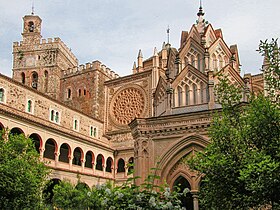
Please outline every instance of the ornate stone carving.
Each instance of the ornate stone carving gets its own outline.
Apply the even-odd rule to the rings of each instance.
[[[115,122],[120,125],[126,125],[132,121],[135,118],[143,116],[145,109],[146,104],[145,99],[145,95],[143,90],[137,87],[130,87],[122,90],[118,93],[114,97],[111,103],[112,117]]]
[[[51,51],[46,51],[43,55],[43,59],[45,63],[45,65],[53,65],[56,61],[56,52],[53,50],[49,50]]]
[[[116,134],[111,136],[111,141],[114,142],[121,142],[126,141],[134,139],[133,138],[131,134],[132,133],[124,133],[122,134]]]

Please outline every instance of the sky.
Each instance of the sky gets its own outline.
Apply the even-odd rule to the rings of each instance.
[[[23,25],[22,17],[27,14],[31,14],[32,2],[34,1],[34,12],[42,18],[42,38],[49,38],[60,37],[76,56],[81,64],[98,60],[120,75],[124,76],[132,73],[133,62],[137,60],[138,50],[142,50],[144,59],[151,57],[155,46],[160,51],[163,42],[167,40],[166,28],[170,27],[170,42],[173,47],[179,48],[181,31],[189,31],[191,27],[196,21],[199,4],[199,0],[92,0],[0,0],[0,73],[10,76],[12,75],[12,42],[22,40],[21,34]],[[211,23],[214,29],[222,29],[225,42],[229,45],[237,44],[241,63],[241,74],[248,73],[259,74],[262,63],[262,58],[257,51],[260,40],[275,38],[280,38],[280,0],[202,0],[206,20]]]

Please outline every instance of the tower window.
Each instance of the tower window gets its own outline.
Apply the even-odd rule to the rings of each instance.
[[[0,102],[4,102],[5,92],[3,88],[0,88]]]
[[[86,95],[86,89],[84,89],[84,95]]]
[[[32,101],[30,100],[28,100],[27,105],[27,112],[31,113],[32,111]]]
[[[22,84],[25,84],[25,73],[23,72],[21,73],[22,79]]]
[[[93,137],[97,137],[97,128],[93,126],[90,126],[90,136]]]
[[[50,116],[51,121],[54,121],[54,110],[51,110],[51,118]]]
[[[47,92],[48,86],[48,71],[46,71],[44,72],[45,80],[45,85],[44,83],[45,92]]]
[[[59,112],[56,112],[55,118],[55,122],[58,123],[59,123]]]
[[[71,98],[71,91],[70,87],[67,91],[67,97],[68,99]]]
[[[58,124],[60,123],[60,113],[59,112],[55,110],[51,110],[50,113],[50,121],[54,122]]]
[[[79,98],[81,95],[81,89],[79,89],[78,92]]]
[[[79,121],[76,119],[74,119],[73,128],[74,130],[78,131],[79,129]]]
[[[35,26],[33,21],[30,21],[28,24],[28,28],[29,32],[34,32]]]
[[[37,89],[38,87],[38,73],[37,72],[33,72],[32,75],[32,88]]]

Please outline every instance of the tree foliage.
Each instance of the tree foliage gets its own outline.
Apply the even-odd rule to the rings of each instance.
[[[0,132],[0,209],[42,209],[42,190],[49,171],[44,164],[40,162],[39,155],[37,152],[31,139],[27,138],[23,135],[7,135],[7,131]]]
[[[260,43],[258,51],[260,52],[263,57],[264,55],[264,66],[263,70],[266,83],[266,87],[265,87],[271,99],[277,103],[280,103],[280,49],[278,46],[278,42],[277,44],[278,39],[272,39],[270,43],[268,40],[262,41]]]
[[[225,98],[219,99],[223,107],[222,112],[215,116],[209,131],[211,141],[203,153],[200,153],[189,162],[191,168],[197,170],[205,175],[202,182],[200,197],[201,209],[247,209],[251,208],[256,209],[264,206],[274,208],[279,208],[280,200],[280,111],[277,105],[264,96],[252,97],[247,105],[237,104],[241,93],[225,78],[219,82],[220,87],[217,87],[217,91],[223,91],[219,96],[231,97],[232,101]]]
[[[136,210],[144,210],[171,209],[169,210],[184,209],[186,208],[181,207],[181,201],[179,200],[179,196],[189,193],[189,189],[185,189],[183,193],[177,193],[176,191],[172,191],[166,186],[158,186],[153,183],[159,177],[154,174],[150,174],[142,186],[135,186],[134,181],[137,177],[128,179],[122,186],[114,186],[110,183],[99,185],[97,185],[91,189],[74,187],[70,182],[62,181],[60,184],[55,186],[54,191],[54,196],[53,198],[54,206],[64,210],[69,209],[75,209],[84,210],[88,209],[109,210],[121,210],[125,209]]]

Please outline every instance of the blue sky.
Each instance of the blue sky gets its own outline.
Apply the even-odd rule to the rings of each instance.
[[[166,29],[170,25],[170,41],[173,47],[179,48],[181,31],[190,29],[191,25],[196,22],[199,0],[175,0],[171,1],[163,0],[47,0],[35,0],[35,13],[43,19],[42,32],[43,38],[54,37],[60,37],[78,58],[80,65],[97,59],[122,76],[130,74],[139,49],[142,49],[144,60],[152,55],[154,47],[161,48],[163,42],[167,40]],[[205,13],[205,18],[212,24],[215,29],[222,28],[224,39],[228,45],[237,44],[242,66],[241,74],[249,73],[258,74],[262,63],[262,58],[256,51],[260,40],[280,37],[280,10],[280,0],[233,0],[229,1],[221,0],[203,0],[203,6]],[[12,42],[21,40],[22,24],[22,16],[31,13],[32,0],[0,0],[0,73],[12,76]]]

